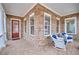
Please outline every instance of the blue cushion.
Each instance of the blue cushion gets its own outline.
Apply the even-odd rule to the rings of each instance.
[[[63,32],[62,31],[62,35],[65,35],[67,33]]]
[[[67,39],[72,39],[72,37],[67,37]]]
[[[57,39],[56,35],[52,35],[53,38]]]

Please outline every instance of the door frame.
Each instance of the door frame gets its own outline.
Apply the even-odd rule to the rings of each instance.
[[[13,22],[16,21],[18,22],[18,34],[19,32],[19,20],[12,20],[12,37],[13,35],[13,26],[14,26]],[[12,38],[13,40],[13,37]],[[19,38],[19,37],[18,36],[18,38]]]
[[[18,25],[19,29],[19,38],[21,38],[21,19],[11,18],[10,19],[10,37],[12,40],[12,21],[19,21],[19,27]]]

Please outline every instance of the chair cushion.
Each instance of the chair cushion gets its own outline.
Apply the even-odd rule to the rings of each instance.
[[[72,37],[67,37],[67,39],[72,39]]]
[[[53,38],[57,39],[56,35],[52,35]]]
[[[67,33],[63,32],[62,31],[62,35],[65,35]]]

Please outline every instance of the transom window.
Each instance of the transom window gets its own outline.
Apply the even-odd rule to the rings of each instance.
[[[69,33],[70,34],[76,34],[77,29],[75,28],[77,28],[76,23],[77,25],[76,21],[76,17],[71,17],[73,18],[69,18],[65,19],[65,32]]]
[[[44,14],[44,35],[50,35],[50,22],[51,16],[49,14],[45,13]]]
[[[33,35],[34,35],[34,14],[33,12],[30,16],[30,34]]]

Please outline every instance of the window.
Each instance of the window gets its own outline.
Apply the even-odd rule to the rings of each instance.
[[[7,38],[6,34],[7,36],[6,29],[7,31],[6,26],[6,14],[4,12],[4,19],[3,17],[4,21],[4,27],[3,25],[4,29],[4,38],[7,42]]]
[[[26,34],[26,21],[27,23],[26,18],[24,18],[24,22],[25,32]]]
[[[69,18],[65,19],[65,32],[69,33],[70,34],[76,34],[77,29],[75,28],[77,28],[76,23],[77,25],[76,21],[76,17],[71,17],[73,18]]]
[[[26,31],[26,19],[25,21],[25,33]]]
[[[2,14],[3,14],[1,10],[0,12],[0,35],[4,34],[3,33],[3,18]]]
[[[30,15],[30,34],[33,35],[34,35],[34,13]]]
[[[50,26],[50,22],[51,16],[49,14],[45,13],[44,14],[44,35],[50,35],[50,29],[51,31]]]
[[[3,39],[7,40],[6,39],[6,16],[4,11],[0,11],[0,37],[5,37]]]
[[[56,32],[59,33],[60,33],[60,20],[61,19],[57,18],[57,23]]]
[[[4,12],[4,32],[6,32],[6,14]]]

